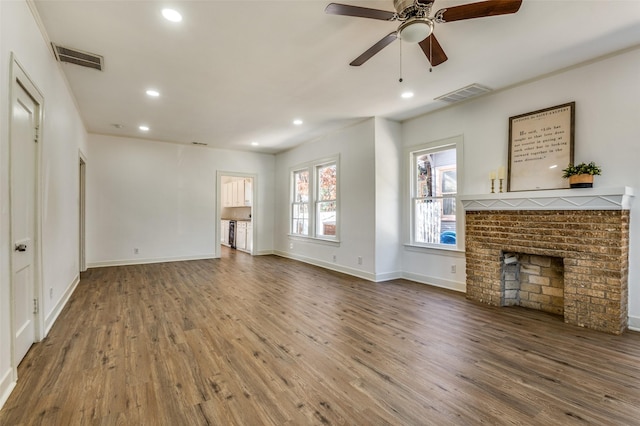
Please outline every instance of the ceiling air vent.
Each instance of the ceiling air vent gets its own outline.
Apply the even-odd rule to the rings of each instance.
[[[481,95],[491,91],[491,89],[475,83],[465,87],[435,98],[434,100],[438,100],[451,103],[457,102]]]
[[[94,54],[60,46],[52,43],[53,50],[56,58],[59,62],[65,62],[102,71],[104,63],[104,59],[102,56]]]

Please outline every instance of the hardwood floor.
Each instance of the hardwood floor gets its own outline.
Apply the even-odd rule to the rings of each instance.
[[[94,269],[82,275],[82,281],[45,341],[34,346],[19,368],[19,383],[0,414],[0,425],[259,425],[356,424],[360,425],[535,424],[599,424],[614,425],[640,423],[640,332],[614,336],[566,325],[556,316],[520,308],[493,308],[465,300],[464,295],[402,280],[376,284],[282,258],[225,251],[223,259]]]

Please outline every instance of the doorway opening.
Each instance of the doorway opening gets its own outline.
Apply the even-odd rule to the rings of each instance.
[[[85,235],[86,199],[86,162],[84,159],[82,154],[80,152],[79,161],[79,272],[84,272],[87,270],[86,263],[86,239]]]
[[[257,195],[256,175],[230,172],[218,172],[218,216],[219,220],[218,233],[218,253],[220,254],[223,247],[251,254],[255,254],[257,228],[255,216]]]

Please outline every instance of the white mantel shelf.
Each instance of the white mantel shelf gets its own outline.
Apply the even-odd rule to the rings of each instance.
[[[516,210],[629,210],[634,196],[634,188],[626,187],[602,188],[583,188],[554,190],[513,192],[471,195],[463,195],[459,196],[465,211]]]

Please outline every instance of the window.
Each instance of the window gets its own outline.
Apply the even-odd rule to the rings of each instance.
[[[332,163],[316,167],[317,187],[316,216],[317,220],[316,231],[316,235],[321,236],[336,236],[336,208],[337,200],[336,163]]]
[[[457,179],[457,149],[455,144],[446,145],[423,149],[411,153],[412,171],[411,218],[412,228],[411,242],[420,245],[440,245],[452,247],[456,247],[457,237],[456,197],[458,188]]]
[[[309,235],[309,173],[306,169],[293,172],[293,191],[292,214],[292,234],[305,235]]]
[[[314,162],[295,168],[291,175],[292,186],[291,215],[291,231],[292,235],[334,240],[338,237],[338,161],[336,157],[328,160]]]

